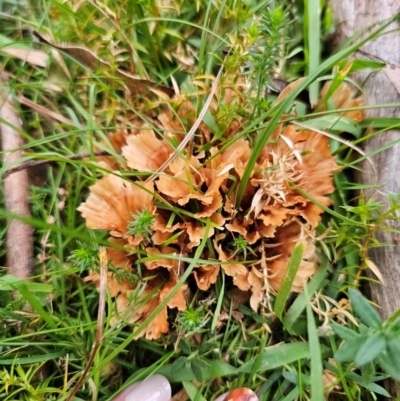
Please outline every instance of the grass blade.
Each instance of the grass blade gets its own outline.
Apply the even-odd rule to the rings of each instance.
[[[287,299],[291,291],[292,285],[294,280],[303,257],[304,252],[306,246],[304,242],[300,242],[300,243],[296,245],[293,252],[291,256],[283,279],[281,285],[280,289],[277,295],[274,307],[274,311],[278,318],[282,321],[282,315],[285,305]]]
[[[318,67],[320,63],[320,11],[320,0],[304,0],[305,8],[305,22],[304,26],[305,30],[304,35],[305,41],[305,45],[304,47],[306,55],[306,62],[308,66],[308,74],[313,73]],[[318,100],[319,86],[318,80],[309,85],[309,91],[310,105],[314,108]]]
[[[307,313],[307,327],[309,343],[309,348],[311,359],[310,365],[311,375],[311,401],[319,401],[324,399],[323,388],[323,380],[322,382],[323,374],[320,344],[319,342],[316,325],[311,307],[312,306],[308,303],[306,307]],[[305,294],[308,300],[309,298],[307,288],[305,288]]]

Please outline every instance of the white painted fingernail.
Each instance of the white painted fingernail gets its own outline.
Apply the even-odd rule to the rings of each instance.
[[[214,400],[217,401],[224,401],[226,397],[227,393],[228,394],[227,392],[223,394],[216,399]]]
[[[170,384],[166,378],[160,375],[153,375],[144,381],[140,383],[135,386],[127,393],[125,397],[125,401],[170,401],[171,397],[171,388]]]

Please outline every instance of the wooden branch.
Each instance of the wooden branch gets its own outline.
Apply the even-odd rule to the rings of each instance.
[[[32,227],[18,220],[9,221],[6,240],[7,246],[7,264],[10,273],[21,279],[26,279],[33,276],[33,241],[32,237],[33,229]],[[22,151],[17,149],[22,146],[23,140],[19,133],[23,129],[10,94],[5,91],[3,84],[0,87],[0,126],[2,146],[5,167],[10,164],[17,162],[22,156]],[[3,181],[4,189],[5,206],[8,211],[14,213],[24,216],[30,216],[28,201],[29,189],[28,175],[26,170],[18,172],[12,176],[5,177]]]
[[[384,320],[400,308],[400,298],[398,294],[400,290],[400,243],[396,242],[390,233],[381,232],[376,236],[381,243],[390,243],[392,247],[371,248],[370,256],[382,274],[385,285],[369,283],[367,289],[368,295],[380,308],[380,314]],[[332,13],[337,24],[335,39],[336,44],[341,44],[357,32],[375,23],[391,18],[399,12],[397,0],[353,0],[341,1],[331,0]],[[399,166],[400,144],[396,144],[390,148],[373,156],[372,159],[378,171],[373,173],[371,166],[363,161],[361,165],[362,171],[358,173],[357,180],[365,184],[377,184],[385,186],[379,191],[371,190],[365,192],[367,199],[375,198],[387,205],[383,192],[400,192],[400,181]],[[389,73],[388,66],[376,74],[366,70],[355,73],[353,77],[363,88],[368,100],[369,105],[377,105],[400,102],[400,95],[394,81]],[[400,40],[399,21],[391,25],[388,29],[397,31],[380,37],[364,45],[357,54],[357,58],[371,59],[379,59],[398,67],[400,63]],[[400,132],[395,129],[376,136],[368,140],[365,146],[366,154],[381,146],[399,138]],[[379,108],[368,111],[368,118],[381,117],[400,117],[400,110],[393,108]],[[390,381],[387,386],[388,392],[395,397],[400,395],[400,382]],[[388,225],[395,225],[398,230],[397,223],[388,222]],[[371,272],[366,273],[375,279]]]

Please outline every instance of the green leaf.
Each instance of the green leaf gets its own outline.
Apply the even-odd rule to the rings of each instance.
[[[199,367],[192,359],[191,364],[191,369],[193,373],[197,380],[201,382],[203,379],[203,375],[201,367]]]
[[[309,127],[311,127],[323,130],[330,130],[342,132],[347,132],[353,134],[357,138],[361,137],[362,130],[360,126],[352,120],[348,118],[342,116],[332,115],[327,115],[308,120],[304,123]]]
[[[261,360],[256,372],[262,372],[268,370],[272,370],[297,361],[303,359],[310,357],[309,346],[307,342],[301,342],[297,343],[288,343],[269,347],[261,353]],[[219,360],[212,361],[209,367],[202,370],[202,375],[204,380],[210,380],[221,377],[242,373],[250,373],[257,358],[256,356],[240,367],[236,368]],[[164,376],[171,382],[179,382],[195,380],[196,378],[191,369],[181,369],[177,374],[172,374],[171,369],[171,365],[163,365],[155,372]]]
[[[351,288],[349,291],[349,295],[351,303],[353,309],[357,314],[360,318],[363,323],[372,328],[378,328],[382,325],[382,321],[377,311],[371,306],[369,302],[360,292],[356,290]]]
[[[365,69],[379,69],[383,68],[386,64],[387,63],[370,60],[354,59],[351,66],[350,72],[353,72]],[[342,69],[346,64],[347,62],[348,61],[344,60],[337,64]]]
[[[51,293],[54,289],[53,285],[44,283],[26,282],[25,283],[26,287],[29,291],[39,293],[37,292],[47,293]],[[15,290],[15,277],[11,275],[7,274],[1,277],[0,278],[0,291],[10,291]]]
[[[220,347],[219,343],[215,341],[207,341],[209,342],[202,343],[199,348],[199,353],[202,354],[203,354],[209,351]]]
[[[205,360],[198,358],[192,358],[191,361],[192,365],[194,364],[200,368],[201,369],[206,369],[210,367],[210,363],[205,361]]]
[[[364,388],[377,394],[378,394],[382,395],[386,397],[390,397],[390,394],[382,387],[375,383],[366,383],[364,379],[362,377],[355,373],[351,371],[350,371],[346,373],[346,378],[350,381],[352,381]]]
[[[391,356],[387,351],[383,351],[376,359],[376,360],[383,370],[390,375],[393,379],[398,380],[400,381],[400,366],[398,366]]]
[[[191,353],[191,348],[189,344],[185,339],[181,339],[179,342],[178,346],[181,351],[186,355],[190,355]]]
[[[311,358],[310,367],[311,375],[311,401],[319,401],[324,399],[323,388],[323,372],[319,339],[318,337],[316,324],[310,303],[308,303],[306,307],[307,315],[307,329],[309,342],[309,346]],[[305,291],[306,291],[305,295],[309,300],[309,295],[306,288]]]
[[[400,369],[400,337],[396,336],[395,338],[390,338],[392,339],[387,340],[387,349],[388,353],[391,357],[393,364],[397,366],[399,371]]]
[[[187,393],[188,394],[191,401],[207,401],[200,395],[199,391],[193,383],[189,381],[183,381],[182,384]]]
[[[372,382],[375,375],[375,367],[373,362],[371,361],[361,366],[361,368],[360,368],[362,376],[365,381],[365,382],[370,383]]]
[[[341,362],[354,361],[355,358],[359,350],[368,338],[366,335],[364,335],[345,342],[345,344],[335,353],[334,358],[337,362]]]
[[[301,382],[302,384],[306,386],[310,386],[310,377],[302,372],[301,375],[301,380],[299,380],[299,374],[298,372],[293,370],[294,371],[284,371],[282,374],[283,377],[290,382],[297,385],[298,384]]]
[[[350,73],[353,62],[353,60],[346,62],[342,69],[337,72],[334,77],[330,84],[329,88],[325,95],[320,104],[322,105],[326,104],[326,103],[336,91],[343,82],[349,73]]]
[[[177,374],[186,367],[187,359],[188,358],[181,356],[183,357],[180,357],[174,361],[171,367],[171,375],[175,375]]]
[[[259,372],[267,370],[271,370],[302,359],[310,357],[309,346],[307,342],[301,342],[299,343],[290,343],[268,347],[262,352],[260,364],[257,370]],[[237,369],[237,372],[249,373],[257,357],[255,357]]]
[[[374,359],[385,349],[386,344],[386,340],[384,334],[380,332],[378,332],[369,337],[364,343],[357,353],[355,359],[355,363],[360,366],[372,361]]]
[[[40,316],[51,328],[56,329],[57,326],[52,317],[48,312],[46,312],[40,303],[32,293],[29,289],[29,285],[32,283],[22,281],[16,277],[8,274],[2,277],[1,276],[1,281],[11,288],[19,291],[24,299],[29,303],[33,310],[37,312]]]
[[[292,285],[294,280],[303,257],[304,252],[306,246],[304,242],[300,242],[300,243],[296,245],[288,263],[280,288],[275,301],[274,310],[275,313],[280,320],[282,320],[282,314],[288,297],[291,291]]]
[[[308,301],[305,296],[304,289],[303,292],[297,296],[296,300],[293,303],[288,311],[283,318],[282,322],[289,332],[293,325],[299,317],[305,308]],[[323,284],[324,280],[326,276],[329,265],[328,259],[325,256],[320,267],[311,280],[306,286],[307,290],[309,294],[313,294],[320,289]]]
[[[337,335],[342,339],[348,341],[352,340],[355,338],[360,337],[360,334],[342,325],[340,325],[334,322],[331,322],[330,326]]]
[[[321,11],[320,4],[320,0],[304,0],[305,11],[304,15],[305,19],[304,27],[305,31],[304,39],[305,37],[305,56],[308,67],[308,74],[310,75],[317,70],[320,64],[320,43],[321,39],[320,32],[320,23],[321,25],[320,17]],[[318,99],[319,85],[318,81],[314,81],[310,86],[309,90],[310,96],[310,103],[313,108],[316,104]]]

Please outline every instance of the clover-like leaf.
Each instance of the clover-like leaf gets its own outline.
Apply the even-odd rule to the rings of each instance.
[[[366,340],[362,346],[358,351],[355,358],[355,363],[360,366],[372,361],[385,349],[386,345],[386,340],[384,334],[381,332],[377,332],[372,335]]]
[[[377,311],[372,306],[366,298],[358,291],[354,289],[349,289],[349,295],[353,309],[357,314],[360,318],[363,323],[372,328],[378,328],[382,325],[382,321]]]
[[[335,353],[334,358],[337,362],[343,362],[354,361],[355,358],[358,352],[368,338],[367,336],[359,336],[357,337],[345,342],[345,344]]]

